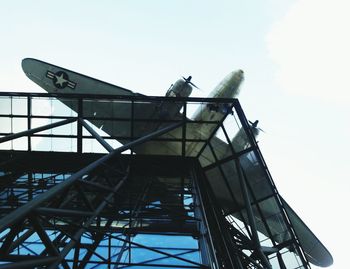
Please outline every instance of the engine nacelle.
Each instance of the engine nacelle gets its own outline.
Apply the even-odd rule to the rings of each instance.
[[[186,78],[188,79],[183,78],[178,80],[172,85],[171,86],[166,93],[165,97],[189,97],[192,92],[192,88],[190,80],[191,80],[191,77]],[[165,102],[161,102],[157,108],[159,115],[161,119],[171,119],[177,114],[178,114],[183,106],[183,102],[171,102],[167,101]]]
[[[231,142],[236,152],[238,152],[245,149],[250,146],[250,144],[247,136],[246,133],[243,128],[240,128],[236,135],[232,138]],[[257,128],[258,121],[256,121],[256,122],[252,124],[250,123],[249,125],[252,132],[255,138],[259,135],[260,131],[258,127]]]
[[[185,80],[181,79],[177,80],[169,89],[166,94],[166,97],[189,97],[192,92],[192,86],[188,83],[190,79],[189,77],[189,80]]]

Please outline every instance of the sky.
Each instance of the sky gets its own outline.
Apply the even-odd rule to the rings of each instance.
[[[182,76],[192,76],[194,82],[202,91],[194,91],[192,96],[206,96],[227,73],[242,68],[246,74],[239,99],[247,117],[253,121],[258,119],[260,127],[265,131],[258,139],[261,150],[280,193],[330,251],[334,259],[333,269],[347,267],[347,243],[350,239],[347,225],[350,221],[347,206],[350,185],[348,177],[349,149],[350,83],[347,77],[350,61],[349,0],[280,0],[212,1],[186,0],[168,1],[160,0],[100,1],[80,0],[72,1],[15,0],[2,2],[0,10],[0,91],[43,91],[26,77],[21,68],[21,60],[27,57],[40,59],[147,95],[164,95],[169,86]]]

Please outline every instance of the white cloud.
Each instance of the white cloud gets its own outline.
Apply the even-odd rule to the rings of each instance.
[[[326,99],[338,103],[348,103],[350,100],[350,81],[349,77],[350,65],[350,30],[349,32],[350,18],[349,14],[350,6],[350,1],[346,0],[299,0],[293,5],[285,16],[273,26],[267,37],[267,42],[270,55],[273,60],[278,66],[276,78],[280,86],[288,92]]]

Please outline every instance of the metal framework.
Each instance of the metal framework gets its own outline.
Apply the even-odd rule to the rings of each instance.
[[[2,93],[0,97],[0,144],[0,206],[0,268],[219,268],[310,268],[296,234],[282,203],[238,100],[232,99],[143,97],[93,95],[85,96],[78,95],[19,93]],[[146,118],[136,115],[134,108],[141,104],[152,103],[156,108],[175,101],[182,105],[182,116],[174,119]],[[192,121],[187,118],[190,108],[205,104],[230,107],[221,121]],[[130,106],[130,118],[120,118],[112,113],[100,116],[85,108],[97,102],[105,104],[121,102]],[[130,128],[127,135],[105,135],[88,123],[102,121]],[[162,147],[167,143],[176,144],[181,150],[176,154],[134,154],[135,149],[143,146]],[[211,124],[215,126],[207,137],[193,137],[189,131],[194,124]],[[244,131],[248,146],[238,149],[231,143],[232,137],[241,127]],[[140,124],[156,125],[153,131],[138,137],[136,130]],[[226,205],[219,197],[218,185],[223,187],[233,205]],[[93,139],[102,146],[94,153],[87,153],[85,149]],[[219,148],[215,134],[220,134],[227,148],[224,154]],[[64,107],[55,98],[74,103],[74,111]],[[124,144],[117,147],[111,145],[116,138]],[[196,151],[188,151],[193,142],[199,145]],[[61,152],[54,147],[69,145]],[[180,135],[174,136],[167,135],[175,132]]]

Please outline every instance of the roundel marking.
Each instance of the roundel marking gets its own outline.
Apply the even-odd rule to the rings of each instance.
[[[67,86],[69,82],[69,78],[67,74],[66,73],[62,71],[59,71],[55,73],[52,80],[53,80],[53,83],[56,88],[61,89],[65,88]]]

